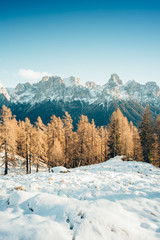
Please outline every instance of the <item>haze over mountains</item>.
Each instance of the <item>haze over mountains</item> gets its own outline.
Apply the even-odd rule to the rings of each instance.
[[[110,116],[115,109],[119,107],[123,113],[128,119],[133,121],[134,124],[138,125],[147,102],[149,104],[154,116],[160,113],[160,87],[154,82],[149,82],[143,85],[133,80],[127,82],[124,85],[123,82],[117,74],[112,74],[107,83],[101,86],[89,81],[85,83],[81,83],[80,79],[72,76],[68,78],[63,79],[57,76],[48,77],[48,76],[42,78],[42,80],[37,83],[31,84],[32,83],[18,84],[15,89],[6,89],[0,84],[0,107],[4,104],[11,108],[13,112],[17,117],[19,119],[23,119],[28,116],[33,123],[39,115],[46,124],[53,114],[62,117],[65,111],[69,112],[74,120],[74,124],[76,124],[81,114],[87,115],[91,121],[93,117],[97,125],[106,125],[109,121]]]

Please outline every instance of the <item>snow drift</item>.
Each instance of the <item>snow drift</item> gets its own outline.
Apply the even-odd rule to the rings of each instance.
[[[160,239],[160,170],[150,164],[137,162],[122,162],[120,156],[101,164],[93,165],[70,170],[70,172],[62,173],[59,171],[52,173],[43,172],[29,175],[1,176],[0,181],[0,240],[46,240],[50,239],[59,240],[95,240],[137,240],[156,240]]]

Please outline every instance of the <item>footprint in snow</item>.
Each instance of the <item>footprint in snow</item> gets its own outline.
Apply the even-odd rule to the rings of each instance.
[[[73,225],[70,221],[69,217],[67,217],[66,220],[67,223],[70,224],[70,230],[73,230],[74,225],[73,227]]]
[[[116,232],[115,226],[113,225],[112,225],[110,230],[112,231],[110,232]]]
[[[141,223],[141,225],[139,225],[143,228],[148,229],[150,228],[150,225],[146,223]]]
[[[79,219],[84,219],[84,214],[81,210],[78,214],[78,216],[81,218]]]

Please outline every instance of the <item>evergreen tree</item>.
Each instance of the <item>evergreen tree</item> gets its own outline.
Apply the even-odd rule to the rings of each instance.
[[[160,154],[160,149],[159,145],[158,138],[157,134],[153,134],[153,142],[151,152],[150,163],[156,166],[156,167],[160,167],[160,157],[159,152]]]
[[[154,126],[154,131],[157,135],[159,141],[160,143],[160,114],[159,114],[156,119]]]
[[[147,105],[144,113],[142,119],[140,126],[140,134],[141,142],[143,150],[143,153],[144,161],[150,163],[151,159],[151,155],[153,140],[153,133],[152,118],[151,113],[149,107],[149,105]]]

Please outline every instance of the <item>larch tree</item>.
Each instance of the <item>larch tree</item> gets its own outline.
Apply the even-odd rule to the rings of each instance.
[[[132,125],[131,127],[133,134],[133,155],[132,157],[134,161],[144,161],[143,155],[143,151],[141,143],[140,135],[137,128],[136,127]]]
[[[36,123],[35,121],[35,125],[33,129],[33,139],[31,149],[32,147],[33,162],[36,166],[36,172],[40,171],[39,170],[39,168],[42,163],[46,163],[46,127],[43,123],[41,118],[39,117],[38,116]]]
[[[104,140],[105,152],[105,156],[104,154],[105,160],[104,158],[105,162],[108,158],[109,151],[108,142],[108,131],[106,126],[104,129],[105,136],[104,134]]]
[[[89,122],[88,124],[88,128],[85,130],[88,132],[87,137],[87,141],[86,146],[87,144],[87,149],[88,153],[87,154],[88,158],[87,161],[87,165],[93,164],[93,163],[95,160],[97,148],[96,150],[96,140],[95,142],[96,134],[96,129],[95,124],[93,119],[91,125]]]
[[[65,112],[65,115],[63,119],[64,128],[65,142],[64,150],[65,160],[64,166],[67,167],[69,161],[72,157],[72,149],[73,145],[72,141],[73,129],[73,121],[71,117],[68,113],[69,112]]]
[[[55,153],[55,147],[58,146],[59,146],[59,148],[62,152],[64,156],[65,140],[65,136],[64,131],[63,124],[62,120],[58,117],[58,119],[54,114],[51,118],[51,120],[47,127],[47,150],[48,168],[50,172],[50,167],[57,166],[56,160],[57,162],[57,156],[55,159],[56,154]],[[55,142],[56,139],[56,144]]]
[[[70,159],[68,163],[68,167],[72,167],[73,168],[78,166],[79,164],[80,157],[79,146],[79,140],[77,132],[73,132],[72,135],[72,142],[70,155]]]
[[[109,157],[115,157],[117,155],[121,155],[121,137],[120,120],[120,110],[118,109],[112,114],[111,118],[108,131],[108,143],[109,153]]]
[[[22,121],[19,120],[18,124],[17,128],[18,126],[17,133],[17,154],[22,157],[25,158],[26,154],[26,143],[25,145],[26,141],[25,127],[25,123],[26,122]]]
[[[6,175],[8,172],[8,164],[10,163],[14,164],[15,162],[16,147],[17,129],[17,123],[16,119],[12,116],[12,114],[11,110],[4,105],[3,106],[1,111],[0,122],[0,137],[1,135],[0,146],[1,148],[4,152],[4,161],[5,167],[4,174]]]
[[[79,161],[78,162],[78,166],[82,165],[86,165],[88,161],[89,146],[87,145],[89,144],[88,141],[88,134],[89,128],[90,122],[89,124],[88,118],[87,116],[81,115],[81,117],[77,125],[78,144],[78,157]]]
[[[52,166],[60,166],[64,165],[64,154],[61,143],[60,142],[57,138],[55,138],[53,148],[52,156],[54,160],[54,165]]]
[[[122,150],[121,154],[125,156],[127,160],[131,159],[133,155],[133,150],[134,146],[133,141],[133,132],[131,128],[132,123],[129,124],[128,120],[127,118],[123,116],[122,119],[122,123],[123,127],[121,127],[123,130],[121,136],[122,134],[122,143],[121,141]]]
[[[31,160],[32,156],[32,141],[33,137],[32,139],[33,135],[32,137],[33,131],[33,126],[28,118],[25,118],[25,150],[26,166],[26,171],[27,175],[29,173],[31,173],[31,164],[32,158]]]
[[[98,129],[97,129],[94,121],[92,118],[92,121],[90,125],[91,133],[90,131],[91,135],[91,149],[90,147],[91,155],[90,153],[91,157],[91,164],[97,163],[101,162],[101,137],[100,137]]]
[[[104,162],[107,158],[108,152],[108,148],[107,133],[107,129],[102,126],[101,126],[99,130],[100,139],[100,143],[101,147],[100,145],[101,157],[101,162]]]

